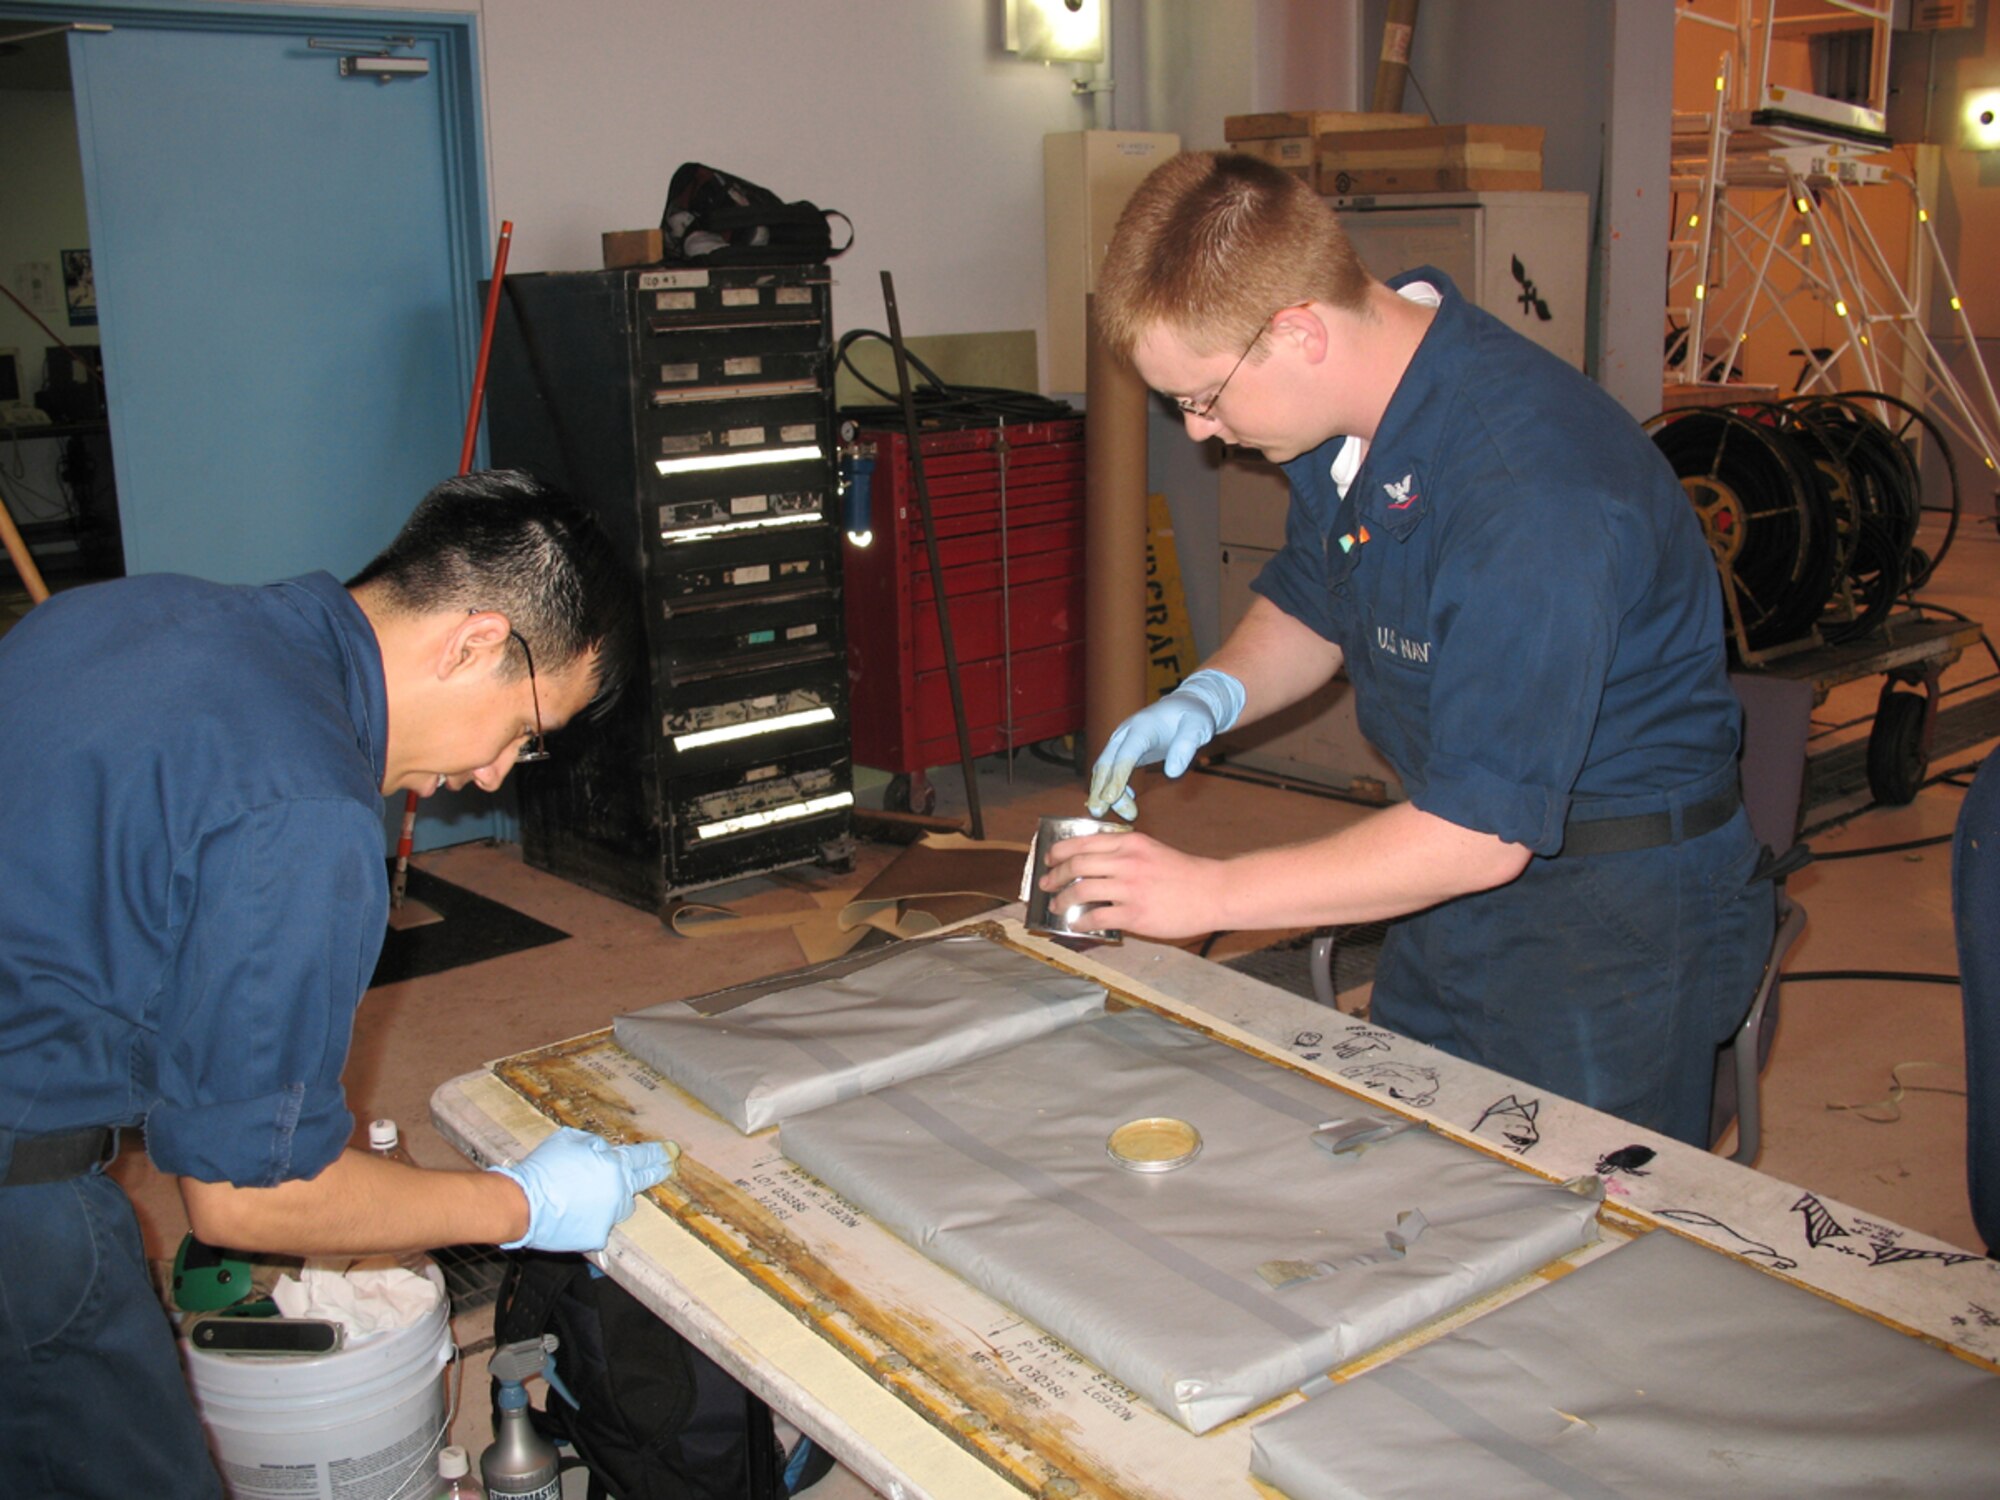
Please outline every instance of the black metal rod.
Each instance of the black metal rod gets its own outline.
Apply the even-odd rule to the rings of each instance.
[[[972,838],[980,841],[985,837],[975,767],[942,570],[908,368],[891,273],[885,268],[881,274],[890,339],[895,361],[902,415],[915,491],[923,525],[925,544],[966,792]],[[914,703],[907,710],[916,712]]]

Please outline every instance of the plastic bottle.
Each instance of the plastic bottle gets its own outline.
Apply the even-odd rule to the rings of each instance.
[[[560,1500],[561,1490],[558,1455],[553,1444],[534,1429],[528,1413],[529,1404],[524,1382],[542,1369],[546,1351],[538,1340],[501,1346],[489,1360],[489,1373],[500,1383],[494,1440],[482,1453],[479,1467],[489,1498],[502,1500]]]
[[[409,1166],[416,1166],[415,1161],[401,1142],[398,1126],[393,1119],[383,1118],[372,1121],[369,1127],[369,1150],[373,1153]]]
[[[435,1492],[435,1500],[486,1500],[486,1493],[479,1480],[471,1475],[469,1459],[464,1447],[449,1445],[440,1449],[438,1459],[438,1473],[441,1487]]]
[[[393,1119],[381,1118],[370,1122],[368,1133],[369,1152],[411,1167],[417,1165],[407,1149],[401,1142],[398,1126]],[[420,1249],[396,1253],[392,1258],[396,1266],[418,1275],[426,1275],[432,1259]]]

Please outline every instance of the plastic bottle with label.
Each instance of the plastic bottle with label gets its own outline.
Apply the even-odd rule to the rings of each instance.
[[[381,1118],[371,1121],[368,1131],[368,1146],[371,1153],[410,1167],[418,1166],[401,1140],[399,1129],[394,1119]],[[394,1265],[418,1275],[425,1275],[432,1262],[431,1257],[421,1250],[409,1250],[393,1255]]]
[[[469,1457],[464,1448],[456,1445],[448,1445],[439,1450],[438,1462],[439,1488],[435,1491],[434,1500],[487,1500],[486,1492],[478,1479],[471,1474]]]

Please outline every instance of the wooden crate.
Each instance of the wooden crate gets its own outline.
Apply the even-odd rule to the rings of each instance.
[[[1225,117],[1224,141],[1240,147],[1242,143],[1288,137],[1316,138],[1325,133],[1367,130],[1383,130],[1420,127],[1430,123],[1426,115],[1402,113],[1334,111],[1291,111]]]
[[[1324,132],[1318,136],[1317,189],[1323,195],[1384,194],[1473,190],[1541,190],[1543,128],[1476,124],[1355,132]]]
[[[604,270],[659,264],[664,256],[662,231],[656,227],[651,229],[605,232],[601,235]]]
[[[1259,139],[1250,139],[1232,143],[1229,149],[1238,153],[1257,157],[1311,184],[1317,184],[1317,144],[1314,136],[1300,135]]]

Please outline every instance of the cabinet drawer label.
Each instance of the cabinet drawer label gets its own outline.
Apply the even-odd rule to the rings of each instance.
[[[710,275],[706,269],[665,269],[641,272],[638,283],[641,290],[655,290],[679,288],[701,288],[710,285]]]
[[[720,300],[722,305],[727,307],[756,306],[761,302],[761,289],[754,287],[725,287],[720,290]]]
[[[698,363],[667,364],[660,367],[660,380],[665,383],[683,383],[697,380],[700,376],[700,367]]]
[[[760,445],[766,442],[766,429],[761,426],[728,429],[724,435],[725,445],[735,447]]]
[[[738,377],[756,375],[763,371],[763,362],[760,356],[744,356],[725,359],[723,366],[724,376]]]

